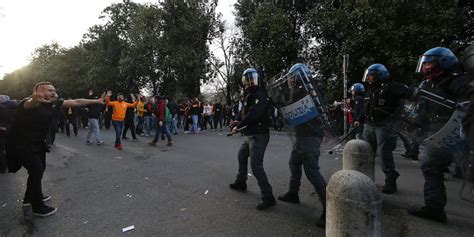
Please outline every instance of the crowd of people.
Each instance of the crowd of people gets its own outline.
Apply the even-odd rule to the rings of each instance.
[[[285,77],[289,93],[289,103],[280,105],[274,103],[262,86],[259,71],[249,68],[243,72],[242,81],[244,93],[234,105],[223,105],[219,103],[202,102],[196,98],[179,103],[171,96],[155,96],[147,97],[140,95],[115,93],[108,91],[99,96],[90,91],[87,99],[59,99],[53,84],[46,82],[36,84],[30,97],[16,103],[11,101],[8,96],[0,96],[0,141],[1,147],[0,172],[6,172],[5,153],[7,157],[9,172],[15,172],[23,166],[28,170],[28,180],[23,205],[32,205],[33,213],[38,216],[51,216],[57,209],[44,204],[52,197],[43,195],[41,186],[42,176],[46,166],[45,155],[54,143],[56,132],[65,130],[69,137],[71,124],[76,137],[79,125],[89,128],[85,144],[93,144],[91,137],[94,133],[96,145],[104,144],[100,132],[103,126],[107,129],[113,126],[116,136],[114,144],[117,150],[124,149],[122,142],[130,131],[132,141],[138,141],[138,136],[154,138],[148,143],[155,146],[160,139],[167,139],[166,146],[173,146],[172,136],[182,132],[194,135],[207,130],[221,130],[228,125],[232,134],[242,133],[244,140],[238,152],[238,170],[235,181],[228,186],[232,189],[243,192],[247,190],[248,168],[249,164],[261,191],[261,200],[256,206],[256,210],[264,210],[276,205],[272,187],[264,171],[263,160],[270,137],[269,129],[272,125],[276,131],[283,128],[283,109],[296,111],[292,116],[284,118],[286,126],[292,128],[293,145],[289,159],[290,174],[288,191],[277,198],[282,202],[299,203],[299,192],[303,170],[319,197],[322,208],[321,216],[316,220],[316,225],[325,228],[326,213],[326,183],[319,166],[320,147],[329,125],[325,118],[327,110],[309,67],[303,63],[295,63]],[[388,69],[382,64],[375,63],[368,67],[361,81],[352,86],[353,102],[350,127],[355,131],[354,136],[368,142],[377,156],[381,159],[381,168],[385,175],[385,184],[381,192],[389,195],[397,192],[397,179],[400,175],[396,168],[393,155],[398,135],[386,123],[396,112],[403,100],[413,99],[419,92],[391,79]],[[467,135],[462,141],[444,149],[427,145],[421,167],[425,180],[425,206],[408,212],[412,215],[445,223],[447,219],[444,210],[447,201],[443,174],[453,159],[454,150],[464,149],[470,151],[470,159],[474,161],[472,139],[474,132],[471,119],[465,119],[464,128]],[[460,61],[449,49],[437,47],[427,51],[421,56],[417,72],[425,77],[417,88],[434,92],[453,101],[472,100],[474,96],[472,75],[465,72]],[[474,107],[471,102],[466,118],[472,118]]]

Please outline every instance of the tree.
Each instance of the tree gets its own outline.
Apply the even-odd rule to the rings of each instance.
[[[211,67],[206,62],[209,55],[209,48],[207,43],[214,37],[217,24],[215,9],[218,1],[214,0],[209,2],[191,1],[165,1],[161,3],[163,28],[162,36],[163,40],[162,51],[158,59],[160,67],[159,70],[165,79],[163,87],[164,91],[173,91],[176,87],[180,88],[185,95],[189,97],[194,97],[200,94],[199,86],[209,80],[206,76]]]
[[[386,65],[390,72],[393,79],[409,84],[415,80],[414,72],[419,55],[432,47],[441,46],[450,48],[459,55],[460,50],[466,47],[468,43],[473,41],[473,35],[474,23],[469,15],[473,8],[457,6],[455,1],[369,1],[356,4],[343,4],[337,7],[331,4],[321,3],[314,7],[308,15],[306,32],[307,40],[311,41],[309,50],[311,63],[317,70],[320,79],[324,82],[327,96],[332,99],[341,98],[342,90],[342,80],[335,80],[335,78],[342,78],[342,55],[349,54],[351,59],[348,76],[350,83],[359,82],[364,71],[371,63],[381,63]]]

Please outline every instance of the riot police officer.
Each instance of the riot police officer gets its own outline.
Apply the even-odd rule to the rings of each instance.
[[[270,119],[267,111],[270,107],[270,101],[265,89],[259,86],[259,74],[254,68],[248,68],[243,73],[242,78],[242,82],[245,88],[244,94],[243,107],[235,119],[237,121],[232,130],[232,135],[240,131],[244,135],[245,139],[239,150],[238,155],[239,168],[235,182],[229,185],[231,189],[242,191],[246,191],[247,187],[246,183],[248,171],[248,161],[250,157],[251,168],[261,190],[261,201],[256,206],[256,210],[263,210],[275,205],[276,203],[272,192],[272,188],[268,181],[263,165],[263,160],[266,148],[269,141],[269,129]]]
[[[419,86],[419,88],[430,92],[447,99],[459,102],[469,97],[472,92],[472,88],[468,86],[470,80],[464,73],[462,69],[462,65],[449,48],[436,47],[427,51],[420,57],[416,71],[424,76],[424,79]],[[434,220],[439,222],[446,223],[447,219],[444,209],[447,201],[446,190],[444,183],[444,173],[448,168],[454,158],[454,154],[460,151],[465,151],[467,147],[465,141],[461,140],[455,144],[450,144],[449,147],[441,148],[431,145],[427,145],[426,154],[422,162],[421,169],[425,178],[424,193],[425,206],[419,209],[407,211],[410,214],[419,217]],[[430,106],[425,106],[428,113],[431,108]]]
[[[397,187],[396,180],[399,175],[395,168],[395,164],[393,158],[393,151],[396,147],[397,135],[391,129],[386,126],[386,123],[395,112],[401,103],[401,99],[405,97],[408,92],[408,87],[400,83],[391,80],[389,72],[383,64],[372,64],[366,70],[362,80],[368,84],[367,97],[368,95],[365,113],[365,120],[364,129],[361,138],[366,141],[371,145],[374,152],[381,160],[382,169],[385,175],[385,184],[382,190],[382,193],[391,194],[397,191]]]
[[[319,197],[323,210],[321,217],[317,220],[316,225],[320,227],[325,227],[326,201],[326,183],[320,172],[319,162],[320,148],[324,133],[321,128],[320,121],[316,118],[309,118],[306,122],[295,125],[294,128],[295,143],[293,145],[289,162],[289,166],[291,174],[289,185],[289,191],[284,194],[279,196],[278,199],[285,202],[294,203],[300,203],[298,192],[301,184],[302,168],[304,169],[306,176],[313,186]],[[309,94],[303,85],[303,80],[308,81],[312,81],[311,72],[305,64],[297,63],[291,67],[288,76],[288,82],[290,89],[290,102],[294,103],[302,99]]]
[[[470,96],[470,104],[465,117],[463,121],[463,128],[466,134],[467,140],[468,138],[470,148],[469,167],[467,174],[469,176],[467,177],[472,183],[474,180],[474,125],[473,127],[474,119],[474,92]],[[463,57],[463,62],[464,68],[468,77],[470,81],[469,85],[472,91],[474,88],[474,44],[472,44],[464,50]]]
[[[365,88],[363,84],[361,83],[356,83],[351,86],[351,91],[354,103],[353,108],[353,122],[351,126],[354,130],[355,129],[352,133],[353,135],[349,138],[353,139],[356,138],[358,134],[361,134],[363,129],[362,125],[364,122],[365,117],[364,116],[365,92]]]

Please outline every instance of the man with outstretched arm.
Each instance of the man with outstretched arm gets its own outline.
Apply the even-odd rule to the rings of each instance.
[[[15,162],[9,162],[9,172],[17,172],[22,166],[26,168],[28,172],[27,186],[23,202],[23,206],[32,206],[34,215],[42,217],[50,216],[56,212],[57,208],[51,207],[43,204],[52,197],[43,195],[42,188],[42,179],[46,164],[45,160],[46,154],[49,150],[45,140],[47,135],[51,120],[57,110],[67,107],[87,106],[85,105],[100,103],[102,99],[93,100],[85,99],[74,99],[67,100],[59,99],[54,86],[49,82],[40,82],[35,85],[31,96],[21,101],[17,109],[12,127],[9,136],[7,148],[7,159],[17,161]],[[10,166],[10,164],[16,164],[20,166]]]

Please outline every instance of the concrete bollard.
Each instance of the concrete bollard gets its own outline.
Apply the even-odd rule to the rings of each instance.
[[[326,236],[331,237],[364,236],[372,236],[376,237],[382,235],[381,219],[382,215],[382,200],[374,182],[367,176],[358,171],[350,170],[341,170],[332,175],[327,186],[327,191],[326,195],[327,201],[326,228]]]
[[[355,170],[361,172],[369,177],[373,180],[375,180],[375,155],[370,144],[362,140],[357,139],[353,139],[346,143],[344,147],[343,154],[343,170]]]

